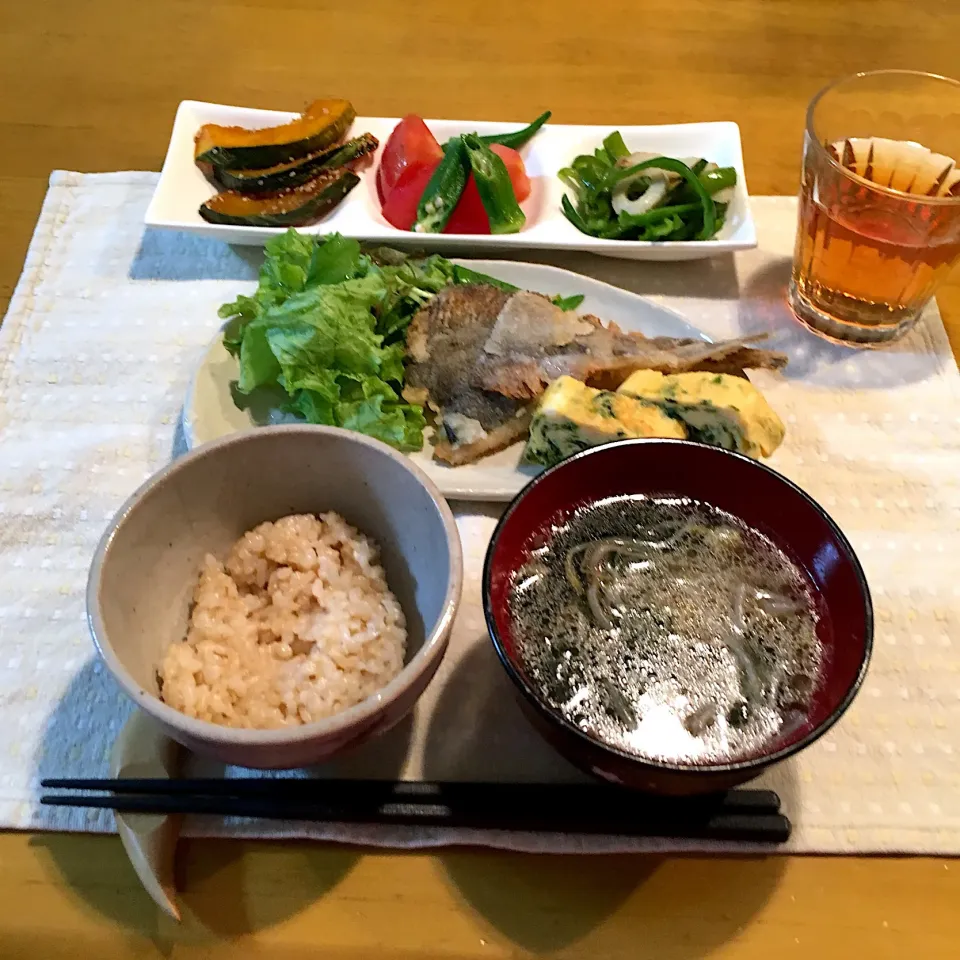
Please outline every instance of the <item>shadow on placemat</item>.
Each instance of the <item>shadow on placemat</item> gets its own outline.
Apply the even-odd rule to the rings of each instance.
[[[512,686],[497,658],[490,642],[484,634],[467,647],[460,660],[445,680],[432,713],[423,748],[423,777],[428,780],[466,780],[520,782],[575,782],[589,779],[569,764],[544,741],[521,712]]]
[[[390,730],[328,762],[308,768],[309,775],[319,778],[368,779],[381,779],[392,780],[401,778],[414,733],[414,715],[409,714]]]
[[[75,674],[49,717],[35,758],[36,778],[109,777],[109,760],[114,741],[134,708],[132,703],[122,692],[98,657],[91,657]],[[112,815],[105,811],[45,807],[41,827],[49,829],[88,830],[112,829]]]
[[[694,297],[735,300],[740,294],[735,261],[731,254],[717,256],[704,260],[681,262],[648,262],[597,256],[582,252],[564,252],[541,250],[520,253],[496,248],[485,249],[481,246],[474,251],[474,259],[503,260],[521,260],[541,263],[592,276],[602,281],[642,295]],[[264,256],[261,246],[232,245],[182,232],[146,228],[129,272],[131,280],[256,280]]]
[[[329,779],[375,779],[392,780],[401,778],[413,735],[413,714],[401,720],[395,727],[350,750],[339,757],[326,763],[291,771],[280,771],[268,773],[227,766],[217,761],[191,754],[186,755],[183,771],[184,777],[239,777],[262,776]],[[194,835],[203,835],[201,828],[189,831]]]
[[[545,264],[590,276],[604,282],[644,296],[689,297],[735,300],[740,296],[739,282],[733,254],[720,255],[703,260],[672,262],[627,260],[574,251],[568,252],[536,250],[519,253],[499,249],[474,254],[477,259],[521,260]]]
[[[805,384],[834,389],[885,389],[891,386],[922,381],[937,373],[937,360],[926,344],[916,340],[923,335],[916,332],[897,342],[877,350],[837,345],[823,339],[805,329],[795,318],[787,303],[786,294],[792,268],[791,258],[779,258],[755,272],[745,287],[738,308],[739,327],[743,335],[770,332],[769,347],[787,352],[790,361],[782,374],[789,380],[803,380]]]
[[[178,418],[175,428],[173,440],[171,446],[171,461],[175,460],[189,452],[189,448],[183,424],[183,410]]]
[[[263,247],[255,246],[229,245],[217,240],[196,236],[185,232],[169,231],[147,228],[142,237],[140,246],[130,266],[129,277],[133,280],[161,280],[179,281],[202,280],[256,280],[263,257]]]

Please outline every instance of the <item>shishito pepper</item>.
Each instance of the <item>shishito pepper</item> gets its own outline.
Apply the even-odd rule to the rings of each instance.
[[[449,139],[444,146],[444,156],[428,183],[418,205],[416,218],[412,228],[415,232],[438,233],[443,231],[463,193],[472,165],[463,136]],[[516,150],[526,144],[550,118],[552,112],[546,111],[527,126],[513,132],[472,137],[503,167],[502,161],[489,150],[489,144],[499,144]],[[513,197],[517,211],[510,211],[510,223],[517,222],[516,212],[520,212],[519,225],[508,229],[494,230],[491,222],[491,232],[517,232],[526,220]],[[485,208],[490,217],[483,189],[478,185]]]
[[[525,216],[515,196],[509,174],[503,160],[474,134],[468,134],[461,137],[472,170],[479,194],[488,218],[492,234],[518,233],[525,223]]]
[[[504,134],[486,135],[478,137],[482,142],[488,145],[496,143],[517,150],[528,142],[551,117],[551,111],[546,111],[537,118],[530,124],[520,130]]]

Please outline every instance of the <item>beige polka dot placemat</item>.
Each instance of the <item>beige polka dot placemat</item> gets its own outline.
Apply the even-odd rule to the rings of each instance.
[[[36,801],[40,777],[106,775],[106,755],[130,708],[95,658],[84,620],[84,585],[89,560],[101,531],[119,504],[177,450],[179,410],[192,370],[218,326],[216,306],[253,286],[261,252],[172,233],[145,232],[141,221],[157,175],[55,173],[10,311],[0,329],[0,827],[110,830],[110,815],[41,808]],[[757,251],[690,264],[638,264],[579,255],[530,254],[535,259],[589,273],[667,304],[715,337],[765,330],[792,356],[787,372],[757,379],[789,430],[772,464],[823,503],[845,530],[862,558],[874,595],[877,618],[875,654],[865,687],[844,720],[817,744],[764,779],[779,792],[795,825],[792,851],[960,853],[960,378],[935,306],[912,336],[883,352],[854,351],[822,343],[796,326],[783,304],[795,223],[795,202],[782,197],[753,200],[762,247]],[[340,775],[482,779],[565,780],[580,776],[544,745],[521,717],[485,637],[480,608],[481,561],[498,510],[464,506],[458,512],[466,557],[466,593],[448,657],[411,721],[337,765]],[[386,831],[351,827],[205,823],[192,824],[193,831],[315,837],[396,846],[470,842],[542,850],[691,849],[684,842],[433,831]]]

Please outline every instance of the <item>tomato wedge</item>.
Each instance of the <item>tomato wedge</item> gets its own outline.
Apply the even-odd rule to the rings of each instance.
[[[408,174],[421,168],[435,168],[442,157],[442,149],[436,139],[419,116],[411,114],[404,117],[393,130],[382,151],[376,177],[378,193],[381,203],[386,203],[392,192]]]
[[[474,179],[471,173],[462,196],[446,225],[443,233],[476,234],[490,234],[489,222]],[[530,196],[531,184],[520,155],[516,150],[494,143],[490,148],[504,161],[518,202],[522,202]]]
[[[528,198],[531,192],[531,183],[524,166],[523,160],[519,152],[509,147],[498,144],[493,144],[490,149],[503,160],[509,174],[517,201],[521,203]]]
[[[426,166],[422,165],[408,168],[391,190],[382,206],[383,217],[393,226],[402,230],[410,230],[415,222],[419,201],[439,161]]]

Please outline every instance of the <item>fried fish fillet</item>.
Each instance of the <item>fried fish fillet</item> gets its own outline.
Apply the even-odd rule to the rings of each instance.
[[[426,405],[436,413],[438,442],[434,445],[434,457],[452,465],[469,463],[507,447],[526,436],[531,413],[530,404],[475,385],[475,367],[497,319],[511,295],[491,285],[456,285],[447,287],[416,313],[407,330],[406,400]]]
[[[750,346],[766,338],[764,334],[712,343],[700,340],[663,337],[650,338],[623,332],[614,322],[604,325],[594,316],[571,317],[538,294],[514,293],[499,316],[476,367],[476,385],[511,398],[529,400],[540,396],[549,384],[565,374],[599,389],[615,390],[635,370],[646,369],[672,374],[696,370],[741,375],[746,368],[778,369],[787,363],[785,355]],[[547,312],[556,311],[551,324]]]

